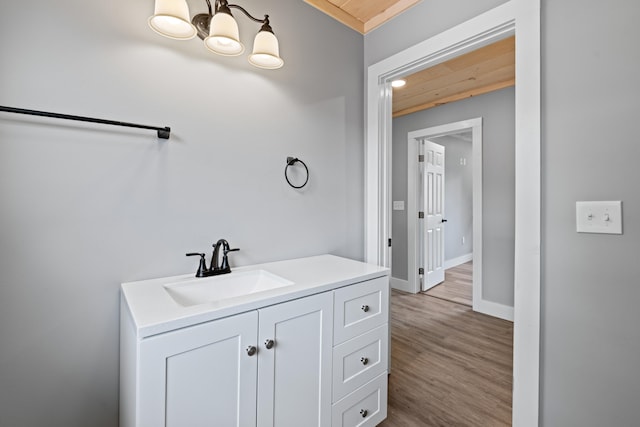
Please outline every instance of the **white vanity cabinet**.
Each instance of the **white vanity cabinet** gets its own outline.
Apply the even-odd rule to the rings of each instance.
[[[333,306],[331,293],[323,293],[146,338],[139,343],[138,409],[132,426],[166,427],[243,426],[273,427],[282,426],[315,426],[322,427],[331,425],[331,370]]]
[[[374,426],[386,418],[388,355],[389,278],[387,269],[329,255],[315,257],[267,264],[255,267],[287,279],[294,284],[273,291],[205,304],[182,306],[166,291],[166,286],[180,281],[194,282],[191,277],[182,276],[122,284],[120,338],[120,427],[328,427],[333,426],[356,427]],[[216,283],[201,282],[208,287]]]

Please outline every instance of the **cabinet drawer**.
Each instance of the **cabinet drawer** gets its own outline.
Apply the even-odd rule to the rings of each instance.
[[[334,326],[334,346],[388,322],[388,308],[389,278],[385,276],[336,290],[334,294],[334,311],[335,315]]]
[[[381,326],[337,346],[333,349],[333,402],[337,401],[373,379],[387,369],[388,349],[387,344],[388,324]]]
[[[332,427],[364,427],[375,426],[387,417],[387,373],[386,371],[373,380],[335,404],[333,405],[332,420]]]

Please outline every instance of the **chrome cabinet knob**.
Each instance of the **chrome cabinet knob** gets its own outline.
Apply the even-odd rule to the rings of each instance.
[[[363,365],[367,365],[369,361],[369,359],[365,357],[362,357],[360,360]]]
[[[369,311],[369,306],[367,305],[362,305],[361,308],[365,313]]]
[[[250,346],[246,349],[248,356],[252,356],[256,354],[257,350],[258,349],[254,346]]]
[[[267,339],[264,344],[267,349],[271,349],[273,348],[275,344],[274,340],[270,339]]]
[[[365,409],[361,409],[360,411],[360,415],[361,414],[363,418],[367,417],[368,413],[369,412]]]

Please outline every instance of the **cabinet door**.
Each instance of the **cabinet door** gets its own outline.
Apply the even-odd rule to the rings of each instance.
[[[332,293],[328,292],[273,306],[259,310],[258,415],[258,427],[265,427],[323,427],[331,425],[331,386],[332,332],[333,314]],[[266,344],[269,340],[273,340],[273,345],[269,350]]]
[[[257,354],[250,355],[246,348],[257,345],[257,312],[253,311],[145,339],[140,344],[140,361],[139,426],[159,427],[242,426],[256,426],[256,396]]]

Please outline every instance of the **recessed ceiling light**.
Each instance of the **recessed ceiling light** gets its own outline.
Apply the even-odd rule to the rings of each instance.
[[[394,88],[398,88],[402,87],[406,85],[406,80],[402,79],[398,79],[391,82],[392,87]]]

